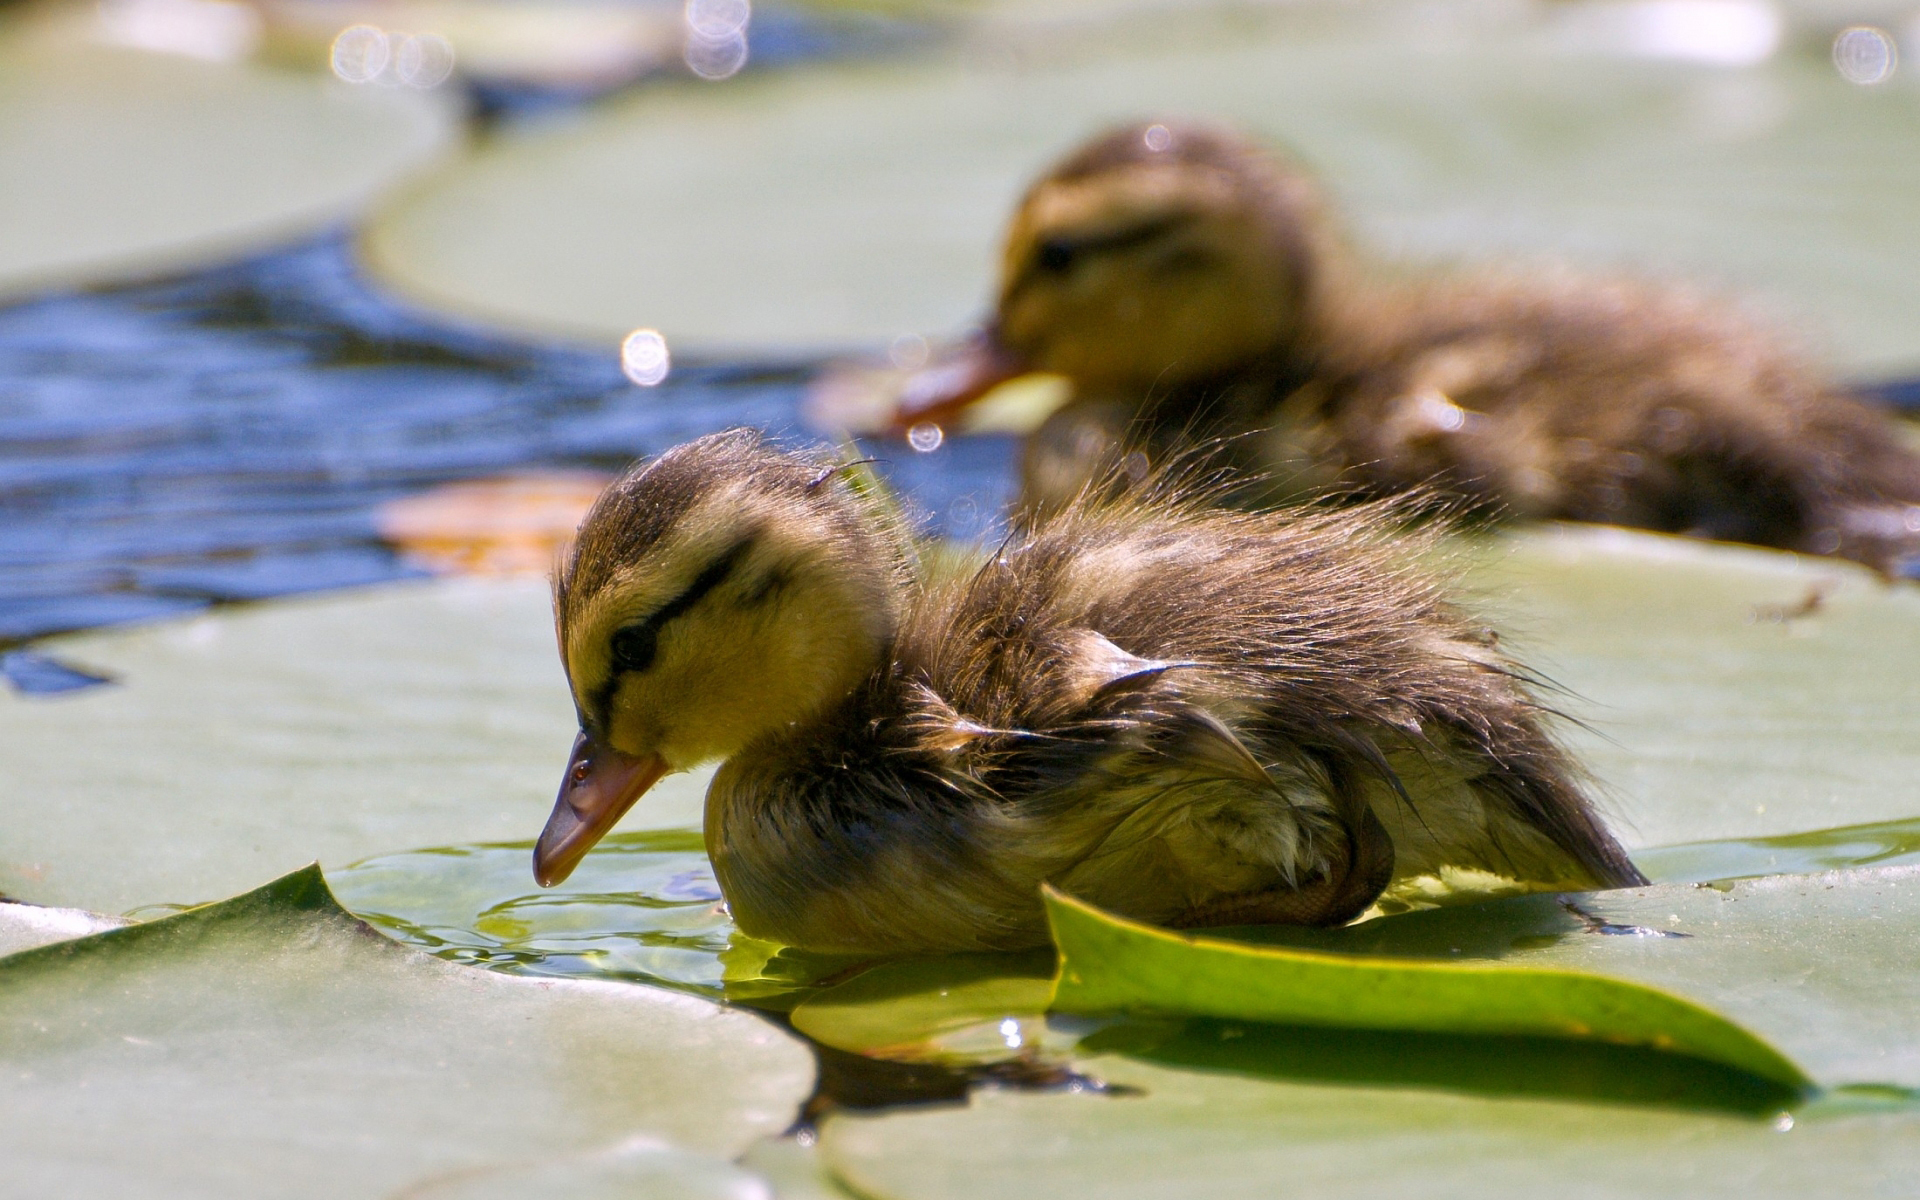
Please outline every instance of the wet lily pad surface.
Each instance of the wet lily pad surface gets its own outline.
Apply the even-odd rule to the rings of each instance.
[[[160,920],[0,957],[1,1129],[10,1181],[28,1191],[143,1196],[256,1196],[267,1178],[278,1195],[504,1194],[494,1178],[527,1184],[549,1175],[637,1174],[654,1180],[638,1194],[740,1195],[738,1174],[723,1160],[788,1124],[813,1075],[808,1051],[762,1019],[658,988],[519,978],[443,963],[377,935],[337,906],[311,867],[228,901]]]

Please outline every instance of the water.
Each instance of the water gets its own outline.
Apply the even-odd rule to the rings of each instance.
[[[0,648],[57,631],[176,615],[214,604],[391,580],[419,573],[378,537],[374,513],[387,500],[439,484],[533,466],[613,469],[702,433],[745,423],[804,440],[797,405],[814,364],[802,362],[685,366],[653,390],[630,385],[610,349],[516,341],[420,314],[383,296],[357,276],[346,231],[335,231],[281,250],[175,279],[115,288],[57,293],[0,309]],[[954,439],[933,456],[890,445],[869,449],[935,535],[948,532],[948,513],[998,512],[1009,495],[1013,446],[1008,438]]]
[[[529,974],[641,981],[764,1007],[787,1008],[811,985],[859,961],[842,956],[808,954],[739,935],[727,914],[698,829],[643,831],[611,835],[596,846],[565,884],[547,891],[533,884],[530,867],[532,843],[468,845],[383,855],[328,873],[328,882],[343,905],[396,938],[450,960]]]

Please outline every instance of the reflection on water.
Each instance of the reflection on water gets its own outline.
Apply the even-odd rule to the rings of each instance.
[[[335,233],[278,252],[173,280],[105,290],[59,293],[0,309],[0,645],[61,630],[182,613],[214,603],[382,581],[418,572],[382,541],[376,513],[388,501],[442,484],[541,466],[609,471],[688,438],[738,423],[792,433],[808,364],[681,365],[658,387],[642,390],[629,382],[613,349],[528,344],[429,319],[385,299],[356,277],[346,233]],[[881,467],[939,534],[957,496],[997,513],[1007,497],[1013,443],[1005,438],[953,439],[940,454],[924,456],[880,446]]]
[[[562,887],[543,891],[530,875],[531,843],[462,846],[385,855],[328,874],[328,882],[346,907],[397,937],[451,960],[541,974],[639,979],[719,996],[724,986],[722,959],[732,931],[696,829],[620,833],[604,839]]]
[[[453,961],[529,974],[642,981],[765,1007],[785,1008],[811,984],[844,969],[857,960],[795,952],[737,934],[724,908],[698,830],[654,830],[617,834],[602,840],[562,887],[539,889],[530,877],[531,842],[447,847],[380,856],[328,873],[328,882],[343,905],[396,938]]]

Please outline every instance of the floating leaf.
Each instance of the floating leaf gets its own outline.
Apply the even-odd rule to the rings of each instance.
[[[1356,1200],[1384,1197],[1573,1197],[1585,1200],[1681,1195],[1702,1200],[1802,1200],[1810,1196],[1896,1196],[1908,1192],[1920,1166],[1920,1109],[1884,1109],[1847,1117],[1775,1116],[1372,1086],[1280,1081],[1221,1062],[1178,1069],[1108,1055],[1082,1066],[1134,1091],[1121,1096],[978,1090],[967,1105],[870,1116],[836,1114],[821,1128],[821,1157],[850,1190],[870,1200],[1046,1200],[1068,1194],[1134,1200],[1205,1195],[1210,1200],[1268,1200],[1277,1195]],[[1229,1042],[1234,1055],[1258,1060],[1249,1035]]]
[[[458,135],[459,112],[452,99],[398,87],[342,91],[329,77],[108,47],[99,39],[94,5],[45,5],[46,17],[12,18],[0,32],[0,176],[11,184],[0,192],[0,295],[179,268],[239,253],[352,216],[378,193],[446,151]]]
[[[1235,939],[1281,942],[1299,950],[1401,959],[1496,959],[1515,968],[1586,971],[1672,991],[1709,1006],[1766,1039],[1824,1085],[1920,1087],[1920,911],[1920,867],[1896,867],[1696,885],[1667,885],[1557,897],[1528,896],[1386,918],[1338,930],[1237,929]]]
[[[1585,724],[1565,729],[1568,741],[1600,780],[1603,799],[1628,847],[1781,835],[1917,816],[1913,781],[1920,776],[1920,724],[1911,719],[1913,680],[1920,671],[1920,587],[1890,587],[1851,564],[1621,530],[1567,525],[1482,542],[1468,583],[1488,619],[1519,658],[1568,690],[1550,702]]]
[[[1702,1006],[1642,985],[1566,970],[1347,956],[1184,936],[1119,918],[1048,888],[1044,899],[1061,962],[1052,1008],[1069,1013],[1131,1013],[1210,1016],[1276,1023],[1438,1033],[1586,1038],[1673,1051],[1717,1062],[1796,1088],[1810,1084],[1802,1071],[1761,1039]]]
[[[56,942],[74,939],[121,926],[124,921],[76,909],[51,908],[25,904],[0,902],[0,956]]]
[[[318,858],[329,868],[400,849],[529,838],[545,820],[576,725],[553,643],[550,595],[544,580],[462,580],[407,585],[223,611],[179,622],[54,639],[46,645],[78,666],[108,671],[117,684],[53,697],[0,696],[0,893],[24,900],[111,912],[213,899]],[[705,774],[669,778],[628,819],[629,828],[698,824]],[[517,894],[534,891],[524,861]]]
[[[381,211],[362,242],[370,266],[405,293],[451,312],[612,342],[639,325],[659,329],[675,347],[788,354],[960,331],[990,303],[995,247],[1019,190],[1051,160],[1103,125],[1157,113],[1233,121],[1297,147],[1349,210],[1360,241],[1402,255],[1450,259],[1491,254],[1543,255],[1685,275],[1759,291],[1790,315],[1815,318],[1847,362],[1884,369],[1911,364],[1920,232],[1903,214],[1920,181],[1920,164],[1907,150],[1917,103],[1910,89],[1850,86],[1818,55],[1783,53],[1731,74],[1720,64],[1634,61],[1561,28],[1560,5],[1475,13],[1454,37],[1367,5],[1246,15],[1214,5],[1182,10],[1112,6],[902,62],[849,62],[707,85],[659,86],[618,99],[560,128],[508,131]]]
[[[1634,862],[1655,882],[1697,882],[1781,874],[1807,874],[1850,867],[1909,865],[1920,861],[1920,818],[1909,820],[1853,825],[1771,837],[1712,840],[1637,850]]]
[[[636,1137],[685,1152],[684,1160],[641,1164],[681,1173],[688,1194],[717,1194],[703,1183],[727,1172],[719,1161],[789,1123],[812,1083],[810,1054],[764,1020],[684,995],[631,985],[517,978],[448,964],[385,940],[336,906],[316,868],[307,868],[226,902],[0,958],[0,1150],[13,1186],[34,1194],[383,1196],[411,1185],[470,1195],[484,1177],[567,1168],[634,1147]]]

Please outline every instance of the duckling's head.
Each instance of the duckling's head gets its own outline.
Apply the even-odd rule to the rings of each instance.
[[[897,623],[904,566],[904,544],[870,499],[857,492],[837,462],[778,450],[748,429],[701,437],[667,452],[610,485],[588,513],[556,579],[555,604],[558,642],[582,728],[556,806],[535,852],[535,878],[549,886],[560,881],[651,785],[664,774],[727,758],[756,739],[820,714],[855,689],[879,664]]]
[[[1252,142],[1224,130],[1176,123],[1131,125],[1102,135],[1069,157],[1027,191],[1013,219],[1003,252],[995,335],[1002,349],[1029,369],[1064,374],[1085,387],[1135,390],[1162,382],[1205,377],[1267,354],[1301,336],[1325,249],[1317,190],[1304,175]]]

